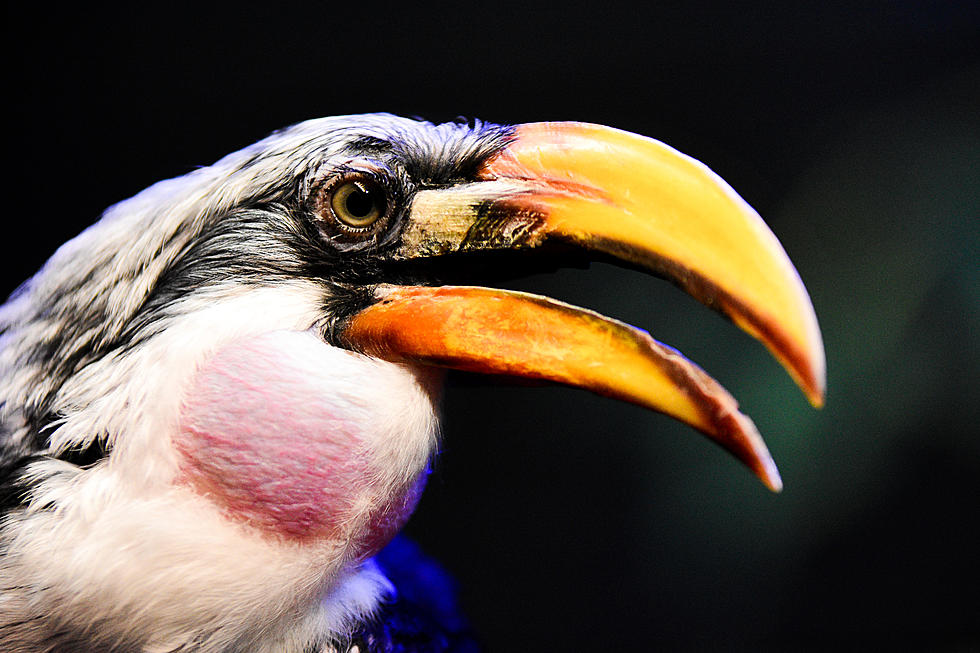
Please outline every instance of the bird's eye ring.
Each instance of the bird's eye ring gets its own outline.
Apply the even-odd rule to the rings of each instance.
[[[355,174],[342,179],[328,187],[318,203],[322,218],[325,209],[343,226],[356,230],[362,230],[370,227],[387,213],[387,200],[385,191],[379,183],[366,174]]]

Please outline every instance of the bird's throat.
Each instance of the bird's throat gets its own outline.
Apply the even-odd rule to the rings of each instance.
[[[181,472],[178,481],[217,504],[228,517],[276,536],[294,540],[327,539],[345,543],[347,557],[366,558],[385,545],[399,530],[414,509],[423,489],[435,433],[435,405],[439,382],[426,371],[379,361],[326,345],[312,332],[275,332],[236,341],[218,350],[198,369],[184,395],[175,445],[180,455]]]

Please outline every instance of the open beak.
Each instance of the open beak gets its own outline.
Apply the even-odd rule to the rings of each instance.
[[[603,126],[579,123],[535,123],[516,127],[515,140],[481,169],[478,181],[417,193],[396,258],[406,261],[478,251],[576,249],[593,258],[611,259],[668,278],[703,303],[719,311],[762,342],[785,367],[815,407],[822,405],[824,390],[824,353],[816,318],[804,286],[780,244],[755,211],[709,168],[657,141]],[[782,487],[777,470],[751,420],[738,412],[736,400],[697,366],[642,331],[597,314],[542,297],[486,288],[465,287],[377,286],[374,303],[350,318],[342,337],[355,348],[392,360],[412,360],[446,367],[552,381],[583,388],[671,415],[702,431],[742,460],[774,491]]]

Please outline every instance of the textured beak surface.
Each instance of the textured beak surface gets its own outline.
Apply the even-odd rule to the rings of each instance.
[[[788,371],[814,406],[822,405],[824,389],[824,353],[816,318],[803,283],[774,235],[751,207],[726,183],[700,163],[655,140],[606,127],[580,123],[535,123],[517,127],[514,141],[481,169],[478,181],[417,193],[396,259],[413,260],[497,250],[573,250],[595,259],[613,260],[667,278],[763,342]],[[736,411],[737,404],[718,384],[679,354],[632,327],[544,298],[486,289],[379,288],[378,303],[354,317],[346,337],[354,346],[450,367],[556,381],[637,403],[673,416],[708,434],[745,462],[772,488],[780,487],[778,474],[750,420]]]

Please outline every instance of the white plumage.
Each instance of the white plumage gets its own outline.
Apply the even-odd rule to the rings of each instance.
[[[187,641],[190,632],[203,650],[225,650],[249,642],[250,651],[281,650],[286,633],[298,649],[324,632],[342,634],[375,609],[389,586],[373,565],[350,559],[350,535],[280,545],[223,516],[221,507],[184,487],[173,486],[180,467],[171,441],[178,428],[181,401],[196,369],[225,344],[268,333],[297,334],[307,347],[299,355],[319,355],[322,374],[297,380],[309,391],[336,400],[349,396],[362,400],[361,409],[384,411],[361,422],[375,427],[373,452],[393,475],[421,473],[434,450],[436,422],[433,403],[410,368],[333,348],[308,333],[319,317],[314,310],[320,295],[300,283],[245,291],[221,301],[207,301],[138,350],[120,358],[106,357],[67,384],[60,397],[69,415],[52,431],[52,447],[64,448],[84,441],[91,432],[112,434],[113,456],[85,471],[59,460],[33,463],[29,472],[44,480],[32,488],[34,506],[57,505],[57,511],[34,510],[12,519],[5,529],[6,551],[0,575],[2,586],[58,587],[58,594],[44,593],[52,608],[88,623],[125,624],[124,641],[139,641],[148,650],[171,651]],[[30,614],[31,607],[19,604],[17,594],[5,593],[0,607],[5,615]],[[402,478],[377,479],[377,500],[385,498],[388,485],[405,482]],[[252,632],[252,623],[270,630],[267,634]]]

